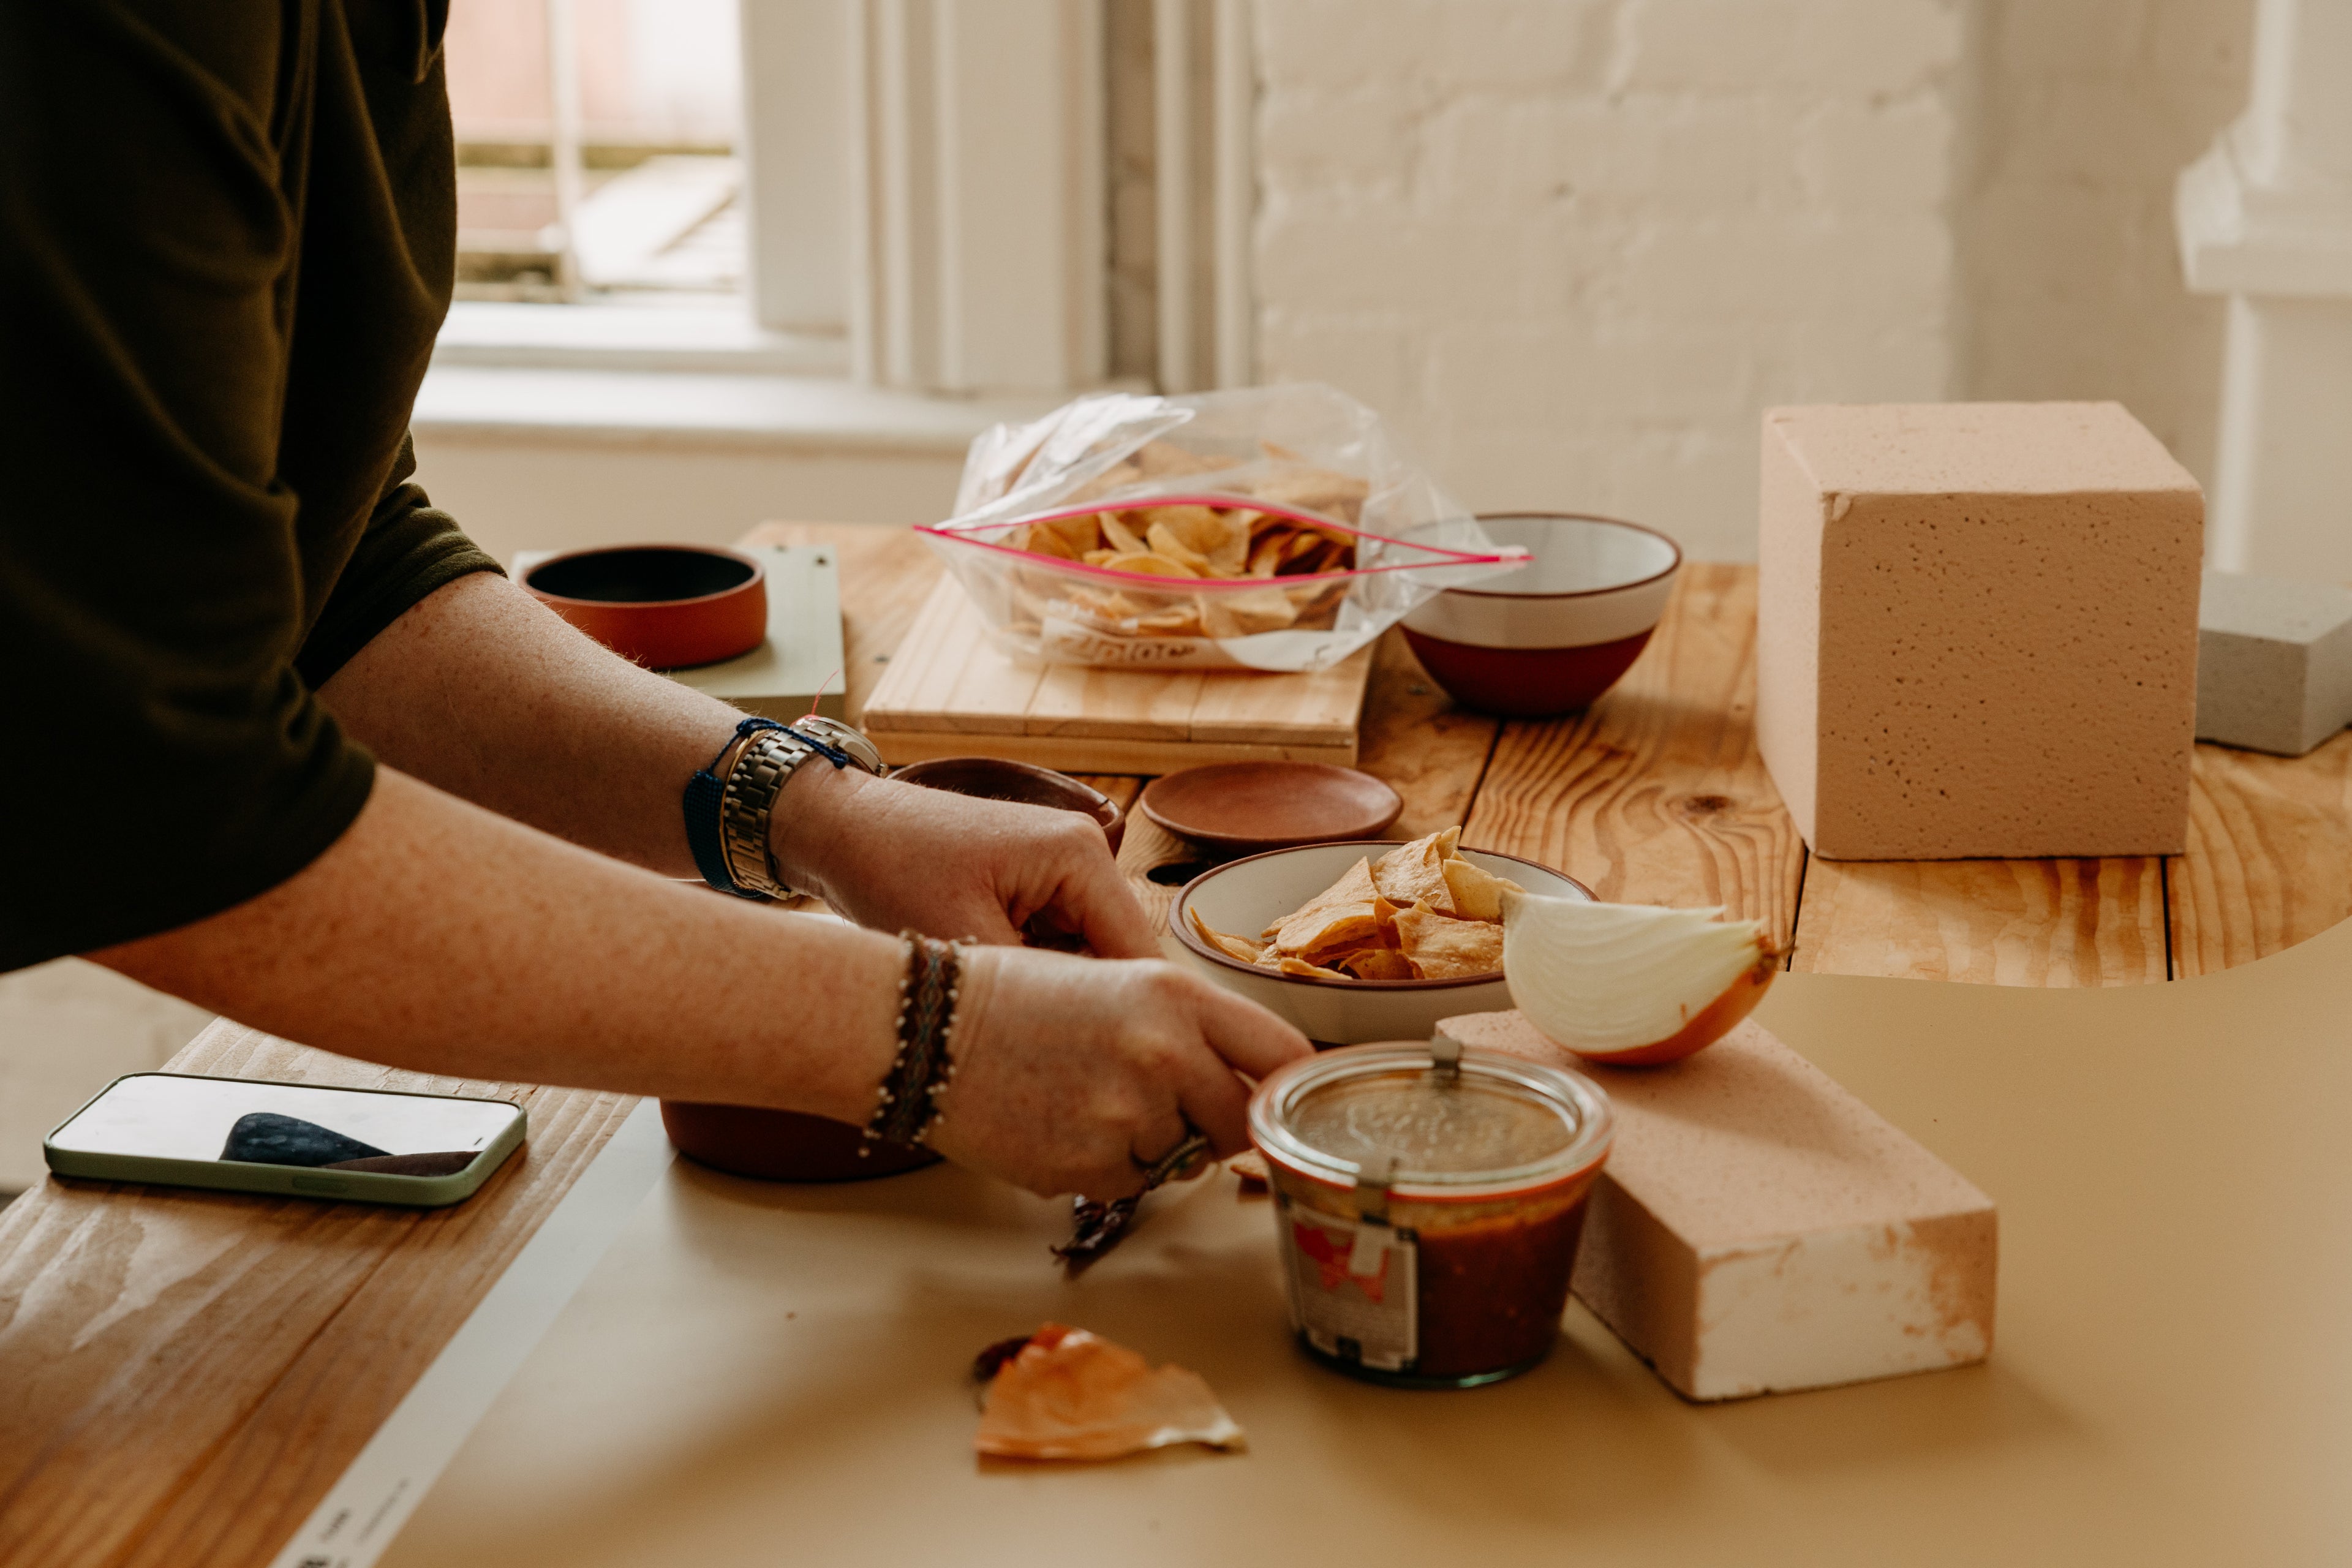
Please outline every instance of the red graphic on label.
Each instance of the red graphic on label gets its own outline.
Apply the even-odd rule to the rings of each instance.
[[[1381,1253],[1379,1271],[1370,1276],[1354,1275],[1349,1270],[1353,1239],[1345,1236],[1336,1237],[1315,1224],[1294,1221],[1294,1237],[1302,1253],[1316,1263],[1320,1289],[1336,1292],[1342,1283],[1353,1283],[1370,1302],[1382,1303],[1390,1258],[1385,1250]]]

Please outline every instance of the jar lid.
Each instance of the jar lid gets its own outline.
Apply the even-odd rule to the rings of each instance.
[[[1252,1138],[1268,1156],[1311,1181],[1350,1189],[1373,1172],[1397,1197],[1431,1201],[1482,1201],[1548,1185],[1596,1166],[1604,1159],[1613,1135],[1613,1121],[1604,1092],[1578,1074],[1498,1053],[1466,1049],[1442,1035],[1431,1043],[1401,1042],[1346,1047],[1289,1064],[1264,1080],[1249,1105]]]

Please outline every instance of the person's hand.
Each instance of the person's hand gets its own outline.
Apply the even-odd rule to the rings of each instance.
[[[1312,1049],[1303,1035],[1255,1004],[1162,962],[1106,962],[1041,952],[1003,948],[968,951],[952,1040],[953,1074],[927,1142],[948,1157],[1047,1196],[1073,1193],[1104,1202],[1140,1191],[1145,1168],[1200,1130],[1221,1158],[1246,1149],[1247,1088],[1237,1073],[1257,1079]]]
[[[1160,952],[1150,924],[1118,871],[1102,831],[1090,819],[1068,811],[973,797],[879,779],[813,763],[797,770],[775,805],[772,845],[779,869],[791,885],[817,892],[838,912],[864,926],[999,944],[1018,944],[1021,927],[1040,915],[1050,927],[1082,937],[1096,954],[1111,958],[1148,958]]]

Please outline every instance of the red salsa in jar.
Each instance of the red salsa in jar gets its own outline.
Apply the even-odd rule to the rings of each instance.
[[[1291,1323],[1309,1354],[1356,1375],[1410,1387],[1466,1387],[1507,1378],[1538,1363],[1557,1339],[1590,1189],[1608,1153],[1612,1124],[1605,1095],[1580,1075],[1494,1053],[1467,1051],[1442,1037],[1435,1043],[1370,1045],[1332,1051],[1289,1065],[1262,1083],[1249,1108],[1252,1136],[1269,1165]]]

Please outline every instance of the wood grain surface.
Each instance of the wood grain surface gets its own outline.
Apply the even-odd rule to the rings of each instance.
[[[862,724],[866,703],[916,614],[944,573],[940,562],[911,529],[883,526],[772,521],[755,527],[739,542],[745,546],[824,544],[835,546],[844,621],[847,711],[852,724]]]
[[[2156,858],[1902,862],[1833,862],[1815,857],[1807,867],[1791,966],[1799,971],[2035,986],[2115,985],[2164,981],[2168,976],[2162,864]]]
[[[1514,721],[1505,725],[1469,814],[1464,844],[1534,858],[1580,879],[1604,900],[1691,906],[1724,905],[1735,915],[1764,921],[1775,942],[1786,945],[1794,928],[1805,852],[1758,752],[1753,730],[1756,577],[1753,567],[1694,563],[1685,567],[1657,633],[1625,678],[1586,714],[1541,722]]]
[[[265,1562],[299,1525],[635,1105],[627,1096],[433,1078],[336,1058],[223,1021],[211,1025],[169,1063],[170,1070],[334,1085],[509,1097],[526,1106],[529,1141],[471,1200],[430,1211],[50,1178],[0,1215],[0,1564],[16,1568],[103,1563],[110,1568],[225,1568]]]
[[[2169,868],[2175,973],[2182,977],[2234,967],[2301,942],[2352,915],[2352,732],[2344,732],[2301,758],[2284,758],[2209,745],[2195,748],[2188,852]]]
[[[887,668],[864,705],[864,725],[885,756],[895,763],[965,753],[1004,757],[1066,770],[1157,773],[1202,763],[1283,758],[1353,763],[1371,654],[1367,649],[1326,670],[1291,675],[1025,665],[992,647],[980,610],[955,583],[941,580],[917,613]]]
[[[1465,823],[1502,727],[1499,720],[1459,708],[1423,669],[1399,630],[1391,629],[1375,647],[1372,680],[1364,709],[1358,766],[1390,784],[1402,798],[1404,807],[1390,834],[1407,840]]]

